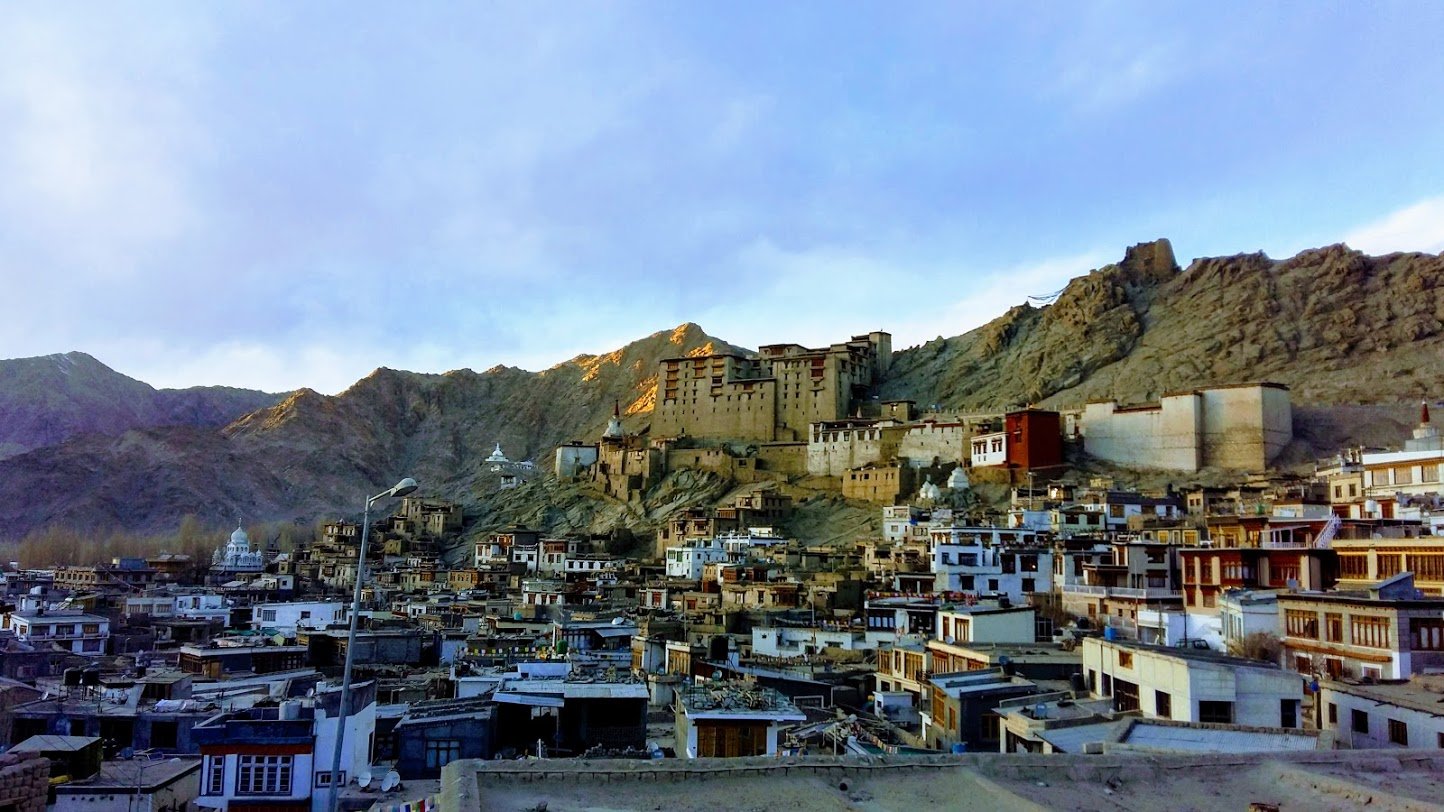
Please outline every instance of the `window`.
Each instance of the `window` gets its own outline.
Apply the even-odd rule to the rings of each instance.
[[[1328,724],[1336,727],[1338,723],[1338,708],[1336,703],[1329,703],[1327,706],[1327,714]]]
[[[1394,744],[1407,747],[1409,743],[1407,726],[1404,722],[1394,719],[1388,719],[1388,733],[1390,742]]]
[[[207,779],[204,794],[209,795],[224,795],[224,768],[225,762],[223,757],[208,757],[208,764]]]
[[[1389,622],[1387,618],[1381,617],[1356,616],[1351,619],[1351,632],[1353,645],[1385,649],[1389,648]]]
[[[277,618],[277,612],[273,609],[264,609],[262,612],[262,622],[274,622]]]
[[[1444,619],[1436,618],[1414,618],[1409,621],[1412,648],[1416,650],[1439,651],[1444,650]]]
[[[253,756],[243,755],[238,757],[238,772],[236,786],[236,795],[289,795],[291,791],[293,756]]]
[[[315,786],[319,788],[326,788],[331,786],[331,772],[327,770],[315,773]],[[344,770],[339,773],[341,780],[341,784],[344,788],[346,784],[346,773]]]
[[[1171,719],[1171,695],[1165,692],[1159,691],[1155,691],[1155,709],[1156,715],[1160,718]]]
[[[173,721],[151,721],[149,747],[163,749],[175,749],[177,742],[178,723]]]
[[[101,649],[101,641],[97,639],[87,639],[82,641],[82,650],[86,652],[99,652]]]
[[[1326,613],[1325,618],[1325,625],[1326,641],[1331,642],[1343,642],[1343,624],[1342,615],[1335,613]]]
[[[1315,612],[1306,610],[1285,610],[1285,621],[1286,631],[1288,636],[1310,639],[1318,639],[1318,616]]]
[[[426,741],[425,764],[428,769],[439,769],[449,763],[460,758],[460,740],[452,739],[435,739]]]
[[[1121,679],[1114,681],[1114,710],[1121,712],[1133,711],[1140,709],[1139,694],[1139,687],[1135,684]]]
[[[1369,720],[1367,712],[1357,709],[1351,710],[1351,730],[1356,733],[1368,734],[1369,730]]]
[[[1198,721],[1202,723],[1233,724],[1233,703],[1228,701],[1216,701],[1200,700],[1199,705],[1199,717]]]
[[[1000,723],[1001,717],[995,713],[988,711],[983,713],[981,720],[981,739],[985,741],[996,741],[1000,739]]]
[[[1102,677],[1102,695],[1107,696],[1111,696],[1113,692],[1113,681],[1111,675],[1105,673]]]
[[[1123,651],[1121,650],[1117,652],[1118,664],[1120,668],[1133,668],[1133,653],[1128,651]]]

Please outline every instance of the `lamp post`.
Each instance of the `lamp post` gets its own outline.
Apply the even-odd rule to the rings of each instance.
[[[391,488],[368,498],[363,513],[363,529],[360,541],[343,673],[340,701],[337,712],[337,725],[330,781],[330,811],[338,812],[339,808],[341,783],[339,779],[345,731],[344,727],[348,712],[355,645],[366,564],[367,544],[369,533],[369,513],[372,505],[379,500],[404,496],[416,490],[419,484],[408,476]]]

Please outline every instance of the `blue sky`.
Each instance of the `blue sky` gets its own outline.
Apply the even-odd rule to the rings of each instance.
[[[1184,265],[1192,258],[1263,250],[1276,258],[1339,240],[1371,252],[1444,249],[1444,3],[1160,4],[602,3],[362,4],[13,4],[0,9],[0,275],[9,305],[0,324],[0,357],[81,350],[156,386],[214,384],[337,392],[378,365],[432,372],[505,363],[536,370],[691,320],[732,343],[827,342],[869,329],[890,329],[898,347],[964,331],[1121,254],[1133,242],[1168,236]]]

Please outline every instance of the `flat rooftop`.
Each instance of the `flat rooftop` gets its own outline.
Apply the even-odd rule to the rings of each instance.
[[[1247,809],[1251,803],[1273,804],[1285,809],[1322,809],[1370,812],[1436,809],[1444,791],[1444,758],[1438,750],[1370,750],[1227,755],[1207,754],[1127,753],[1096,756],[985,753],[954,756],[770,757],[732,759],[456,761],[444,768],[436,807],[442,811],[536,808],[543,801],[551,812],[666,809],[670,812],[721,812],[725,810],[786,809],[795,812],[827,812],[862,809],[907,812],[937,808],[967,812],[1037,812],[1041,809],[1095,810],[1099,812],[1167,808],[1177,810]],[[429,788],[406,794],[414,798],[428,793]]]
[[[1444,717],[1444,675],[1413,676],[1408,682],[1392,682],[1368,684],[1358,684],[1335,681],[1322,682],[1320,686],[1385,703],[1418,711],[1438,717]]]

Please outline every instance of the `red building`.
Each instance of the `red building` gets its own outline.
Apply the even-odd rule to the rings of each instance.
[[[1029,470],[1053,467],[1063,465],[1062,428],[1060,414],[1056,412],[1029,408],[1005,414],[1005,428],[1008,466]]]

